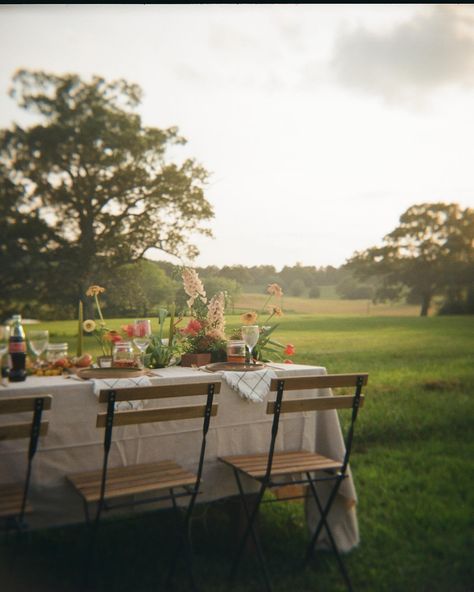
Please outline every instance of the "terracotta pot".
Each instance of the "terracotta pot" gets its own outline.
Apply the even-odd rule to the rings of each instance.
[[[209,364],[211,361],[211,353],[186,353],[181,356],[181,366],[187,367],[196,366],[203,366]]]

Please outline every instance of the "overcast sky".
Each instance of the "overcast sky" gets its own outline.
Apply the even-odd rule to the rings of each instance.
[[[445,201],[474,207],[474,5],[291,5],[0,5],[0,127],[30,121],[7,95],[13,73],[20,67],[57,73],[74,72],[86,77],[96,74],[110,80],[121,78],[140,84],[145,94],[140,110],[145,124],[160,127],[176,125],[189,142],[179,156],[193,156],[212,173],[206,196],[215,208],[214,239],[196,238],[201,252],[196,264],[294,265],[340,265],[355,252],[377,244],[396,226],[400,215],[413,203]]]

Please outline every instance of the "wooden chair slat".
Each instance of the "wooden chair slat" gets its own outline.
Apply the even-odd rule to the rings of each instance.
[[[123,411],[114,413],[114,426],[120,426],[147,423],[188,419],[200,418],[204,417],[205,405],[196,405],[194,406],[171,407],[156,409]],[[105,413],[99,413],[97,417],[96,428],[105,427],[107,414]],[[217,414],[217,404],[212,405],[211,415],[214,416]]]
[[[162,462],[124,467],[115,467],[108,472],[105,498],[110,499],[176,487],[195,484],[196,476],[178,465],[173,461],[162,461]],[[102,471],[95,471],[87,474],[73,475],[67,477],[85,500],[89,502],[99,501],[100,497],[100,491]],[[137,467],[141,470],[138,477]]]
[[[31,422],[26,423],[21,423],[5,425],[0,425],[0,441],[5,440],[25,438],[29,438],[31,434],[32,426]],[[43,436],[47,434],[49,427],[49,421],[42,421],[40,428],[40,436]]]
[[[368,381],[368,373],[359,373],[357,374],[318,375],[306,377],[296,377],[284,378],[284,390],[287,391],[295,390],[316,389],[347,387],[356,387],[358,377],[363,376],[363,385],[366,385]],[[278,383],[280,379],[272,379],[270,386],[270,391],[276,391],[278,387]]]
[[[324,397],[315,397],[307,399],[298,399],[283,401],[281,405],[281,413],[301,412],[310,411],[320,411],[336,409],[346,409],[352,407],[354,398],[353,396],[326,396]],[[266,413],[269,414],[273,414],[275,409],[275,402],[268,402]],[[360,405],[362,406],[364,402],[364,396],[360,395]]]
[[[340,469],[342,462],[328,458],[316,453],[311,453],[307,451],[297,451],[292,453],[278,453],[274,454],[271,475],[284,475],[322,470],[335,469]],[[268,455],[265,453],[253,456],[235,457],[223,457],[219,459],[224,462],[253,477],[262,477],[266,472]]]
[[[0,399],[0,414],[10,414],[22,412],[34,411],[36,399],[41,398],[44,400],[43,407],[44,410],[48,410],[51,408],[52,400],[52,395],[41,395],[36,397],[34,396],[16,397],[12,398]]]
[[[184,383],[169,385],[160,385],[147,387],[116,389],[116,401],[146,400],[176,397],[197,396],[207,395],[209,383],[214,385],[214,394],[220,394],[221,382],[212,380],[207,382],[187,384],[189,383]],[[99,402],[106,403],[108,399],[108,394],[110,389],[106,390],[101,390],[99,396]]]

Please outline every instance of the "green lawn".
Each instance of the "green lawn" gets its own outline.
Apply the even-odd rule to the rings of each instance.
[[[291,342],[296,348],[295,362],[323,365],[331,372],[368,371],[370,376],[366,402],[358,421],[352,467],[359,498],[358,513],[361,536],[360,546],[345,557],[356,591],[468,592],[474,589],[474,474],[472,470],[474,410],[474,317],[319,316],[293,313],[283,318],[277,337],[284,343]],[[103,564],[98,589],[117,592],[163,590],[160,586],[170,554],[173,539],[170,514],[162,513],[125,521],[110,521],[102,530],[100,560]],[[81,526],[31,534],[31,542],[0,546],[1,581],[7,582],[6,590],[62,591],[86,590],[80,583],[85,543]],[[331,554],[322,554],[315,569],[301,570],[301,559],[307,537],[301,503],[266,505],[260,527],[276,591],[337,591],[345,589]],[[204,591],[228,591],[227,577],[235,536],[227,505],[219,504],[199,508],[192,527],[196,551],[196,573]],[[262,590],[253,562],[249,561],[234,590],[238,592]],[[75,323],[47,323],[56,342],[75,330]],[[184,576],[175,590],[188,590]],[[229,322],[237,327],[239,317],[232,317]],[[15,570],[8,568],[15,556]]]

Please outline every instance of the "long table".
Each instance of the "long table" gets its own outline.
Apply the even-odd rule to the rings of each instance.
[[[30,500],[35,509],[28,522],[34,529],[79,522],[84,519],[82,502],[65,477],[69,474],[101,468],[103,449],[103,430],[95,427],[97,413],[100,407],[91,382],[62,377],[33,377],[22,383],[10,383],[0,390],[0,397],[47,394],[53,395],[52,409],[47,412],[50,425],[48,435],[41,440],[34,464]],[[200,503],[233,496],[238,494],[232,470],[218,460],[219,456],[268,452],[272,416],[266,414],[266,403],[255,403],[244,400],[222,380],[221,393],[215,397],[219,405],[217,416],[212,418],[208,439]],[[190,471],[197,467],[203,424],[199,419],[127,426],[114,428],[114,437],[109,466],[123,466],[172,458]],[[314,449],[329,457],[342,460],[344,445],[337,413],[333,410],[316,413],[295,413],[282,415],[276,450]],[[339,550],[348,551],[358,543],[359,537],[356,513],[356,494],[351,473],[343,483],[331,513],[330,522]],[[13,440],[0,444],[0,484],[24,480],[26,442]],[[210,374],[190,368],[172,367],[156,371],[159,375],[150,378],[152,384],[172,384],[209,380]],[[305,376],[327,373],[323,366],[273,365],[277,377]],[[318,515],[314,504],[307,499],[305,508],[308,526],[314,528]],[[255,484],[250,479],[244,483],[247,491],[255,491]],[[324,528],[319,546],[327,545]],[[298,397],[298,392],[292,392],[291,397]],[[314,396],[327,393],[315,391]]]

